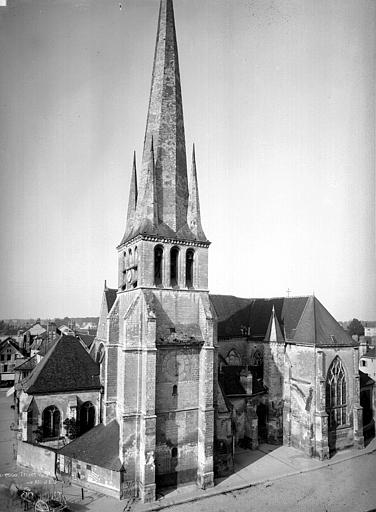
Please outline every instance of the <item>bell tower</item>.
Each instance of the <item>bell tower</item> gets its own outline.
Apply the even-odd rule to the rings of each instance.
[[[116,417],[120,426],[119,457],[125,468],[124,496],[140,496],[145,502],[154,500],[157,486],[174,485],[195,480],[202,489],[213,485],[214,408],[213,402],[216,323],[208,292],[208,241],[201,225],[195,147],[192,151],[191,170],[188,177],[180,77],[173,4],[172,0],[161,0],[160,7],[150,96],[141,166],[138,171],[134,154],[125,232],[118,249],[118,296],[108,318],[108,359],[106,389],[106,423]]]

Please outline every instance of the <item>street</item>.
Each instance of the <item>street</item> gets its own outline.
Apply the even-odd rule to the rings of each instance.
[[[203,500],[169,508],[170,511],[187,512],[229,512],[245,511],[272,512],[367,512],[376,510],[376,452],[296,476],[286,477],[274,482],[256,486],[244,490],[227,493]]]
[[[242,474],[245,480],[256,470],[260,479],[264,479],[268,470],[271,479],[278,475],[278,467],[282,462],[295,465],[296,469],[304,471],[309,465],[313,470],[292,476],[285,476],[276,480],[235,491],[224,491],[216,495],[183,504],[166,507],[165,511],[188,512],[262,511],[275,512],[376,512],[376,451],[349,459],[336,462],[336,457],[333,464],[321,467],[319,462],[301,456],[299,452],[289,457],[280,455],[287,449],[281,447],[276,451],[271,452],[270,458],[266,457],[254,461],[249,468],[245,467],[231,477],[235,484]],[[14,435],[9,426],[13,421],[12,399],[6,396],[6,390],[0,390],[0,512],[20,511],[20,500],[11,498],[8,487],[14,482],[21,486],[39,486],[52,489],[60,484],[26,469],[16,467],[13,453]],[[85,491],[85,500],[81,501],[81,492],[78,487],[72,486],[64,490],[71,510],[99,512],[142,511],[155,510],[168,504],[168,497],[153,504],[144,505],[139,502],[131,505],[97,493],[93,491]],[[183,488],[179,498],[188,497]],[[204,494],[193,491],[191,497]],[[221,488],[221,485],[216,486],[219,493]]]

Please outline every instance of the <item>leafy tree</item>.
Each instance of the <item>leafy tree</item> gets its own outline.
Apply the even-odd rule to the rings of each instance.
[[[63,423],[65,428],[68,439],[72,440],[78,437],[79,432],[79,428],[77,422],[74,418],[66,418]]]
[[[363,336],[364,334],[364,328],[362,324],[358,319],[354,318],[353,319],[348,326],[348,333],[349,331],[350,335],[354,335]]]
[[[40,424],[40,426],[38,426],[36,430],[33,431],[33,432],[35,435],[35,439],[36,443],[40,443],[42,441],[43,437],[43,428]]]

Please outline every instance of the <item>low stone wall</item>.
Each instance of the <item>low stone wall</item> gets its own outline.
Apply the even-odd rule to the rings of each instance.
[[[55,477],[56,457],[55,451],[49,448],[21,441],[19,441],[17,448],[17,464],[30,468],[49,476]]]

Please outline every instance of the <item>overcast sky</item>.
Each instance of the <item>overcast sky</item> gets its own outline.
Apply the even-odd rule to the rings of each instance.
[[[191,145],[195,142],[203,227],[212,244],[209,253],[209,291],[248,297],[285,296],[288,288],[294,296],[314,293],[337,319],[376,319],[375,180],[375,64],[376,4],[375,0],[174,0],[178,41],[188,159],[190,167]],[[159,0],[8,0],[8,7],[0,7],[0,136],[1,274],[2,290],[0,318],[98,315],[104,280],[111,286],[117,286],[117,248],[124,231],[133,149],[137,151],[139,166],[145,128]]]

